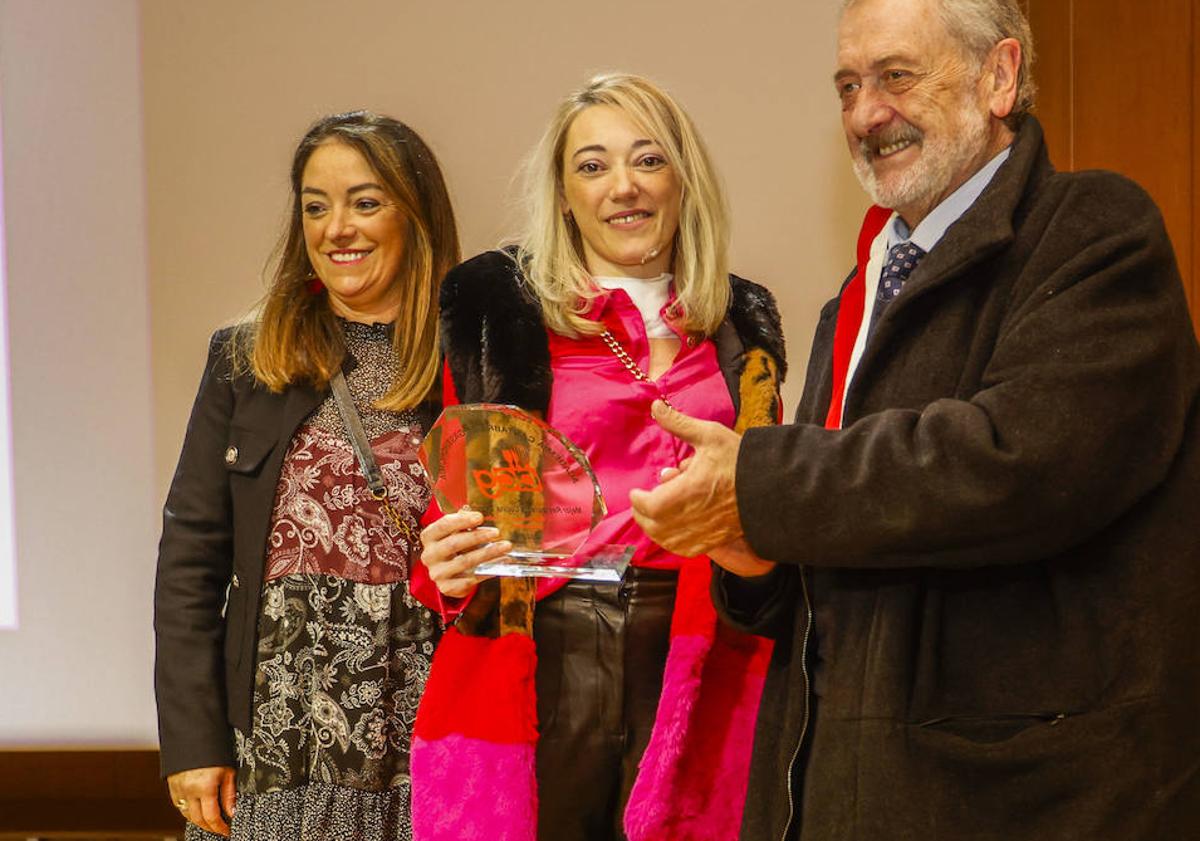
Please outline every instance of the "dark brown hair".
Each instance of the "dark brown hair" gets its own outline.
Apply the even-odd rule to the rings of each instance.
[[[400,307],[393,329],[396,369],[390,390],[376,403],[379,408],[397,411],[413,407],[425,398],[437,377],[439,367],[437,302],[442,278],[460,259],[460,248],[450,199],[436,157],[416,132],[398,120],[364,111],[326,116],[311,127],[295,149],[291,169],[291,207],[288,225],[276,250],[272,281],[256,318],[232,346],[256,378],[274,392],[301,381],[324,387],[341,365],[345,354],[342,332],[325,293],[309,290],[315,276],[306,251],[302,222],[301,190],[304,168],[316,148],[328,142],[344,143],[361,153],[407,221],[403,262],[392,284],[400,291]]]

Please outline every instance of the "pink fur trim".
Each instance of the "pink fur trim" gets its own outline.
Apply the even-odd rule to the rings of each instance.
[[[732,841],[737,838],[745,802],[754,729],[771,644],[768,640],[743,635],[718,624],[715,639],[698,636],[673,637],[664,674],[663,689],[654,729],[623,819],[628,841]]]
[[[537,791],[534,771],[535,749],[532,744],[500,744],[457,735],[450,735],[431,741],[414,737],[411,752],[413,841],[536,841]]]
[[[704,661],[711,646],[711,639],[695,636],[672,638],[664,673],[662,692],[651,738],[640,762],[638,772],[623,819],[625,832],[631,841],[642,841],[664,836],[655,835],[659,827],[671,814],[692,806],[673,799],[676,768],[682,756],[690,725],[690,714],[696,703]]]

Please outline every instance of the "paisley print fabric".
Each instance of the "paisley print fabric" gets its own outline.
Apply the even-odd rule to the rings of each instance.
[[[251,732],[236,731],[238,800],[231,833],[237,841],[344,839],[407,841],[412,837],[408,754],[413,723],[441,626],[436,616],[409,596],[406,571],[419,554],[417,523],[431,496],[415,454],[423,432],[414,414],[382,412],[371,405],[389,388],[392,372],[390,328],[343,322],[348,350],[357,363],[346,379],[389,490],[389,499],[408,528],[396,529],[370,493],[332,398],[327,399],[296,432],[284,458],[266,547],[264,584],[259,605],[257,664]],[[192,841],[215,841],[220,838],[189,824],[186,837]]]
[[[284,460],[268,542],[266,581],[297,573],[327,573],[354,581],[376,583],[406,581],[409,558],[416,554],[412,545],[419,531],[418,518],[428,505],[430,492],[415,454],[420,440],[408,427],[372,440],[372,447],[389,491],[391,503],[408,525],[409,534],[400,534],[381,512],[379,503],[372,496],[345,435],[306,425],[298,431]]]
[[[329,575],[297,574],[277,579],[266,586],[260,620],[254,715],[251,733],[238,739],[239,790],[260,793],[275,791],[313,781],[372,791],[408,784],[408,755],[412,726],[437,636],[437,626],[432,615],[414,602],[404,584],[364,584]]]

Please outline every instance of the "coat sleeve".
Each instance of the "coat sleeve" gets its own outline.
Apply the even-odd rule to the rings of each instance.
[[[794,613],[801,601],[801,569],[795,566],[781,564],[765,575],[755,578],[743,578],[714,565],[711,596],[719,614],[731,626],[741,631],[774,639],[784,639],[792,635],[794,626]]]
[[[224,455],[234,400],[227,359],[227,334],[218,333],[210,343],[207,363],[190,417],[179,461],[164,508],[155,590],[154,621],[156,640],[155,685],[158,710],[162,773],[166,775],[197,767],[234,765],[233,734],[227,719],[223,646],[225,634],[224,606],[232,572],[233,540],[231,501]]]
[[[965,399],[938,399],[918,410],[889,410],[868,414],[841,431],[803,424],[747,431],[740,448],[737,469],[738,502],[747,539],[759,555],[779,561],[824,566],[876,568],[925,566],[960,567],[1020,563],[1052,556],[1091,537],[1126,512],[1165,478],[1179,449],[1197,398],[1197,352],[1172,252],[1158,210],[1134,184],[1108,174],[1100,189],[1083,190],[1065,200],[1043,240],[1058,239],[1058,247],[1036,250],[1016,285],[979,388]]]

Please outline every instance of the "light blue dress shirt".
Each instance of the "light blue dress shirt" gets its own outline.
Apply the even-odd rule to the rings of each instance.
[[[905,242],[910,241],[927,253],[937,244],[951,225],[974,203],[1000,167],[1009,156],[1012,147],[1006,147],[949,196],[940,203],[911,231],[899,214],[895,215],[888,233],[888,249]]]

